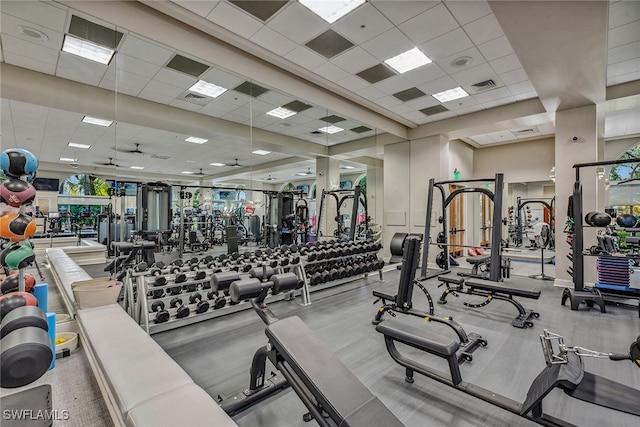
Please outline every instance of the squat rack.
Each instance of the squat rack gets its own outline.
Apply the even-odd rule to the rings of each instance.
[[[521,212],[523,208],[529,204],[538,203],[543,205],[543,207],[549,209],[550,221],[549,225],[553,231],[555,216],[554,212],[555,202],[555,196],[550,198],[517,198],[516,223],[516,235],[522,245],[523,243],[523,229]],[[544,199],[550,199],[549,203]]]
[[[366,196],[362,191],[359,185],[352,189],[328,190],[323,190],[320,205],[318,217],[316,224],[316,236],[321,236],[320,227],[322,216],[325,197],[330,196],[334,197],[336,201],[336,220],[337,222],[341,214],[340,215],[340,210],[344,202],[350,199],[353,199],[352,211],[350,217],[349,240],[354,241],[357,224],[358,210],[359,205],[363,206],[365,210],[365,230],[368,230],[368,223],[369,219]]]
[[[421,265],[421,272],[419,280],[425,280],[449,272],[449,259],[448,254],[444,258],[444,269],[435,273],[428,273],[427,269],[428,253],[431,241],[430,236],[431,223],[433,216],[433,209],[434,187],[440,191],[442,204],[442,227],[444,234],[444,242],[440,242],[448,252],[449,242],[447,224],[447,208],[456,196],[465,193],[483,193],[493,202],[489,280],[498,282],[501,276],[501,262],[500,258],[501,236],[501,220],[504,183],[504,177],[502,173],[496,173],[494,178],[483,178],[463,180],[451,180],[436,182],[434,178],[430,178],[427,199],[427,204]],[[450,184],[465,184],[478,182],[494,183],[494,192],[482,187],[462,187],[453,191],[447,197],[444,186]]]

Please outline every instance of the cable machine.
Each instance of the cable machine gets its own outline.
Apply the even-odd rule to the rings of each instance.
[[[334,198],[336,202],[336,213],[335,220],[337,224],[337,228],[334,233],[335,236],[341,238],[347,238],[353,242],[356,238],[357,231],[363,231],[366,233],[369,229],[369,219],[366,196],[362,191],[359,185],[352,189],[330,190],[323,190],[320,203],[319,213],[316,225],[316,236],[321,237],[320,227],[324,210],[325,197],[330,196]],[[344,205],[348,200],[353,200],[349,222],[349,226],[345,228],[344,216],[341,212]],[[361,205],[364,209],[364,222],[358,223],[359,208]]]
[[[276,248],[283,244],[292,244],[297,242],[299,228],[302,222],[298,214],[303,213],[302,209],[298,209],[298,202],[302,200],[303,194],[302,190],[280,192],[261,190],[255,190],[262,192],[267,195],[267,202],[263,229],[265,245],[271,248]],[[299,197],[298,201],[294,202],[295,195]]]
[[[443,257],[442,264],[443,269],[435,272],[428,272],[427,268],[429,248],[431,241],[430,234],[433,215],[433,208],[434,188],[438,189],[441,195],[442,214],[439,221],[442,225],[442,232],[437,243],[445,248],[446,252],[450,246],[448,237],[449,233],[447,226],[447,209],[454,198],[460,194],[469,193],[480,193],[486,195],[493,203],[489,276],[489,280],[498,282],[501,277],[501,225],[502,202],[504,185],[503,174],[497,173],[494,178],[461,180],[453,180],[436,182],[432,177],[429,181],[427,200],[426,215],[423,244],[420,280],[426,280],[449,272],[450,264],[448,254]],[[476,182],[494,183],[494,192],[482,187],[462,187],[452,191],[447,197],[444,186],[451,184],[462,184]]]

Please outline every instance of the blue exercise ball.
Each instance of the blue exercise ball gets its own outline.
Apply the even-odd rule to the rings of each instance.
[[[635,227],[636,223],[637,223],[637,219],[634,215],[630,214],[624,214],[616,217],[616,221],[618,225],[622,227],[629,228]]]
[[[17,148],[10,148],[0,153],[0,167],[6,176],[12,178],[19,178],[26,175],[27,180],[30,181],[35,177],[38,166],[38,161],[35,155],[28,150]]]

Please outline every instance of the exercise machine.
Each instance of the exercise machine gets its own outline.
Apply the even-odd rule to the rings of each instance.
[[[383,304],[378,310],[372,324],[377,325],[384,321],[383,314],[388,313],[394,316],[398,313],[418,317],[430,322],[434,322],[446,325],[456,333],[459,341],[457,349],[457,359],[460,363],[472,360],[472,353],[480,346],[486,346],[488,342],[476,333],[467,333],[451,316],[445,317],[434,316],[434,308],[432,299],[428,291],[419,281],[415,280],[415,276],[418,264],[420,248],[420,239],[415,236],[408,236],[405,240],[404,255],[397,295],[390,295],[377,290],[373,290],[373,296],[378,298],[374,304],[381,300]],[[427,312],[413,308],[413,286],[420,288],[427,299],[429,308]]]
[[[352,189],[330,190],[323,190],[321,197],[318,218],[316,224],[316,236],[322,237],[321,227],[323,215],[326,215],[325,211],[328,203],[325,199],[330,196],[335,199],[336,209],[334,218],[336,223],[336,228],[333,233],[335,237],[352,241],[358,239],[366,240],[369,236],[369,219],[366,196],[361,190],[360,185]],[[345,214],[344,211],[349,201],[351,202],[351,210],[349,214]],[[360,221],[360,209],[364,210],[364,216],[363,221]]]
[[[322,427],[333,427],[344,426],[361,427],[380,426],[391,427],[403,425],[376,396],[372,394],[348,368],[318,339],[310,328],[297,315],[279,320],[264,302],[269,291],[276,293],[293,291],[301,285],[294,273],[286,273],[278,275],[273,275],[268,282],[263,282],[258,279],[250,279],[234,281],[228,290],[232,300],[238,302],[250,298],[254,310],[267,326],[265,333],[268,339],[268,344],[258,350],[254,356],[251,369],[251,381],[249,389],[233,397],[219,400],[221,407],[230,414],[237,413],[250,405],[271,395],[278,391],[284,386],[275,374],[265,382],[266,368],[265,364],[267,359],[276,367],[310,412],[302,417],[306,421],[314,420]]]
[[[456,355],[459,346],[457,342],[414,326],[403,324],[394,318],[377,325],[376,330],[384,335],[385,344],[391,358],[406,369],[405,381],[413,384],[415,372],[454,388],[515,414],[546,426],[577,426],[543,412],[543,399],[555,388],[560,388],[569,396],[591,403],[635,415],[640,417],[640,391],[597,375],[585,371],[582,357],[607,357],[612,360],[631,360],[640,367],[640,336],[631,346],[628,354],[599,353],[577,347],[566,347],[561,337],[545,331],[540,337],[547,365],[534,380],[529,388],[525,401],[521,403],[499,394],[463,380]],[[396,346],[396,341],[433,355],[447,360],[449,368],[449,375],[420,363],[401,353]],[[553,352],[554,341],[561,345],[559,351]]]

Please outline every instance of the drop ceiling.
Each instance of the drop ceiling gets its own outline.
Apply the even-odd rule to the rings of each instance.
[[[102,129],[80,122],[84,112],[2,98],[2,147],[21,146],[33,150],[43,161],[66,166],[59,157],[75,158],[83,166],[92,167],[113,157],[124,167],[141,166],[148,172],[180,176],[181,171],[202,171],[208,176],[237,172],[237,168],[209,166],[214,162],[232,164],[236,158],[262,179],[268,177],[269,167],[291,158],[292,166],[283,176],[288,176],[331,147],[368,138],[374,141],[381,131],[371,124],[331,109],[331,103],[315,103],[289,94],[287,85],[268,85],[202,59],[197,50],[180,50],[145,37],[133,28],[122,28],[65,6],[74,2],[1,1],[1,60],[9,65],[111,91],[137,99],[264,131],[262,138],[248,131],[220,132],[208,128],[196,136],[210,140],[202,145],[187,143],[188,132],[119,120],[113,127]],[[145,2],[160,11],[181,10],[170,15],[280,66],[330,93],[411,128],[537,98],[537,93],[519,59],[527,52],[515,52],[487,1],[369,1],[330,25],[298,2],[277,2],[281,7],[258,12],[258,17],[228,1],[173,1]],[[607,86],[640,80],[640,2],[619,1],[609,3],[607,44]],[[123,33],[114,58],[109,65],[101,65],[60,51],[62,42],[74,15]],[[545,121],[464,137],[466,142],[476,147],[554,135],[553,113]],[[638,108],[606,112],[606,136],[638,135]],[[400,75],[384,65],[384,60],[416,46],[434,62]],[[230,89],[217,98],[199,98],[187,89],[201,79]],[[295,101],[313,106],[283,121],[264,113]],[[167,66],[177,56],[200,63],[205,71],[199,74],[177,71]],[[431,95],[460,85],[470,96],[441,104]],[[319,132],[319,128],[333,123],[344,130],[332,135]],[[295,150],[296,140],[319,147],[311,151]],[[68,148],[67,142],[91,143],[90,150]],[[255,84],[266,90],[258,96],[241,88]],[[271,150],[267,157],[249,153],[257,147]],[[384,70],[369,77],[363,78],[363,72],[375,68]],[[340,47],[322,42],[325,38],[342,40]],[[143,154],[123,153],[136,147],[138,143]],[[153,158],[158,152],[169,159]],[[280,134],[287,142],[276,143]]]

